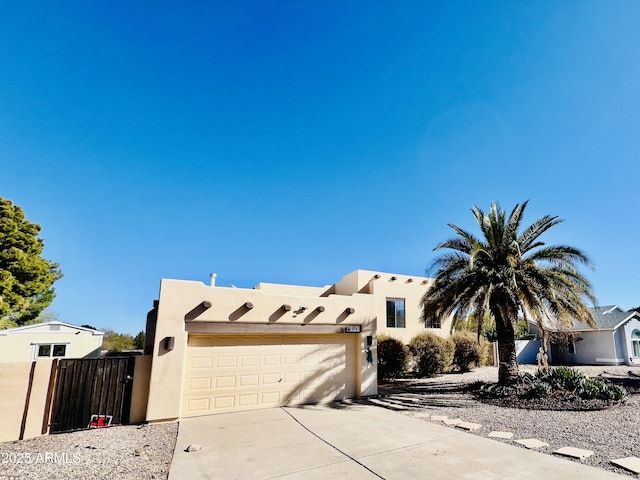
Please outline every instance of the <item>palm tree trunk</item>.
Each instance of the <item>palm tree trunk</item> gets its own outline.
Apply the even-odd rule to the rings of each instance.
[[[498,311],[494,311],[494,315],[496,323],[496,329],[499,357],[498,383],[502,385],[512,385],[516,383],[519,376],[519,372],[516,355],[515,334],[513,326],[511,322],[502,318],[502,314]]]

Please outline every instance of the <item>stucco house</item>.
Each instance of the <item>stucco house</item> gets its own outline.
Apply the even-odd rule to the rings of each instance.
[[[567,341],[562,343],[550,341],[550,360],[557,363],[567,363],[593,365],[640,365],[640,313],[633,311],[627,311],[615,305],[596,307],[591,309],[596,323],[596,329],[583,323],[575,321],[570,329],[566,331]],[[540,340],[536,339],[530,342],[521,342],[523,347],[522,352],[518,358],[521,363],[534,363]],[[530,331],[539,337],[539,332],[536,325],[532,323]]]
[[[104,332],[57,321],[29,325],[15,328],[0,330],[0,362],[30,362],[36,360],[56,358],[98,358],[103,342]]]
[[[210,285],[195,281],[162,279],[159,297],[148,316],[145,354],[152,354],[147,421],[154,421],[283,405],[322,402],[377,394],[376,335],[382,333],[407,341],[415,334],[426,329],[420,322],[419,300],[431,284],[427,278],[361,270],[356,270],[333,285],[318,287],[265,283],[260,283],[252,289],[216,286],[214,274]],[[446,322],[432,322],[428,330],[447,336],[451,325]]]

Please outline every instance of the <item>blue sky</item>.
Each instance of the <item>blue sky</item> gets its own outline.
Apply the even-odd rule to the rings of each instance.
[[[640,305],[640,258],[637,253],[640,163],[640,3],[634,1],[446,2],[80,2],[7,2],[0,7],[0,134],[1,196],[23,207],[31,221],[41,224],[46,257],[60,263],[65,276],[56,285],[57,297],[51,307],[62,321],[134,333],[142,329],[162,277],[208,281],[209,272],[218,272],[218,284],[250,287],[261,281],[316,285],[333,283],[357,268],[421,275],[434,258],[433,246],[452,235],[447,222],[474,230],[470,207],[498,201],[507,209],[529,198],[525,224],[550,213],[566,220],[542,238],[581,247],[598,267],[588,274],[601,304]]]

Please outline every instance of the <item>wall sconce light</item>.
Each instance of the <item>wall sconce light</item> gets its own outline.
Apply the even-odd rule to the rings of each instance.
[[[171,336],[172,337],[165,337],[164,340],[164,346],[165,350],[173,350],[175,347],[175,337]]]
[[[253,303],[249,302],[246,302],[244,305],[245,308],[249,310],[254,308],[254,307]]]

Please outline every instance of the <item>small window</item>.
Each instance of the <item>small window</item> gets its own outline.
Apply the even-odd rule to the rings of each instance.
[[[425,327],[427,328],[440,329],[441,327],[441,323],[440,319],[428,318],[425,322]]]
[[[573,335],[569,335],[568,340],[568,353],[571,354],[575,354],[575,339]]]
[[[51,355],[51,345],[39,345],[38,348],[38,357],[50,357]]]
[[[386,302],[387,318],[387,327],[392,328],[405,328],[405,299],[387,298]]]
[[[37,346],[37,358],[65,357],[67,344],[42,344]]]
[[[55,357],[64,357],[66,353],[66,345],[62,344],[58,345],[54,345],[53,348],[53,352],[52,356]]]
[[[640,357],[640,340],[634,340],[632,341],[633,351],[633,356],[636,357]]]

